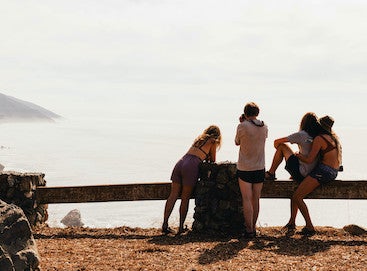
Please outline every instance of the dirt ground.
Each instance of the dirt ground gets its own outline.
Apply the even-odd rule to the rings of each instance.
[[[238,236],[212,236],[194,233],[190,231],[181,236],[169,235],[162,235],[159,229],[146,229],[125,227],[110,229],[73,228],[54,228],[45,227],[35,230],[34,234],[41,260],[41,271],[62,270],[82,271],[101,270],[111,271],[118,270],[235,270],[367,270],[367,234],[357,236],[340,229],[325,227],[316,227],[317,234],[311,237],[304,237],[296,232],[294,235],[288,236],[281,232],[279,227],[259,228],[257,239],[247,240]]]

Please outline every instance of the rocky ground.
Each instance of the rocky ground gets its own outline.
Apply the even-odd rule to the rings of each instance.
[[[304,237],[297,233],[287,237],[278,227],[260,228],[258,237],[252,240],[248,240],[235,236],[207,236],[189,231],[180,236],[170,235],[162,235],[159,229],[146,229],[125,227],[110,229],[71,228],[52,228],[44,227],[33,231],[41,258],[41,271],[59,270],[70,270],[74,271],[91,270],[185,270],[316,270],[367,270],[367,234],[354,235],[342,229],[323,227],[317,227],[317,234],[311,237]]]

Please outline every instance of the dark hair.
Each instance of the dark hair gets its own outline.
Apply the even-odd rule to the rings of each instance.
[[[319,124],[318,119],[315,113],[311,112],[307,112],[303,117],[300,124],[300,130],[303,130],[307,132],[310,136],[314,138],[315,137],[320,133],[321,128]]]
[[[245,116],[249,117],[254,116],[258,116],[260,111],[260,110],[257,104],[253,102],[250,102],[246,104],[244,108],[244,112]]]

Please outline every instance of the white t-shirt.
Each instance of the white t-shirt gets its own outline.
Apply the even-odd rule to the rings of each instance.
[[[268,135],[268,127],[262,121],[255,119],[253,123],[250,121],[246,120],[241,123],[237,126],[237,130],[235,140],[236,145],[240,145],[237,167],[238,170],[245,171],[249,171],[260,170],[265,169],[265,142]]]
[[[300,131],[292,134],[287,137],[290,143],[295,144],[297,144],[299,148],[299,152],[304,155],[307,156],[311,150],[313,139],[308,133],[303,130]],[[317,163],[319,159],[315,159],[315,161],[309,164],[306,163],[299,160],[300,164],[299,168],[300,172],[303,176],[307,176],[310,173]]]

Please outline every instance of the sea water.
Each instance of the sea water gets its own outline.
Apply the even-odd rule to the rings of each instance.
[[[273,144],[274,139],[285,136],[298,130],[300,120],[305,112],[312,111],[321,116],[328,114],[335,118],[334,128],[340,138],[343,148],[343,158],[344,172],[339,173],[338,180],[367,180],[367,173],[364,169],[367,150],[365,139],[367,135],[366,109],[363,103],[367,98],[365,93],[357,91],[322,92],[311,95],[306,91],[300,92],[283,91],[254,93],[249,91],[214,91],[201,89],[172,92],[155,90],[151,92],[137,91],[126,92],[115,99],[111,98],[99,103],[90,103],[77,109],[56,112],[64,117],[54,123],[2,123],[0,138],[0,162],[5,166],[5,170],[13,170],[23,172],[43,172],[48,186],[61,186],[134,183],[169,182],[171,171],[176,162],[187,150],[196,136],[211,124],[216,124],[222,129],[223,143],[217,154],[217,162],[227,161],[236,162],[239,148],[234,145],[234,138],[239,116],[242,112],[244,104],[249,101],[257,101],[261,110],[259,118],[265,121],[269,127],[269,135],[266,145],[266,168],[269,168],[274,151]],[[165,201],[134,201],[128,202],[86,203],[74,204],[50,204],[48,224],[53,227],[63,226],[60,221],[72,208],[80,210],[83,223],[89,227],[161,227]],[[311,200],[306,200],[314,224],[340,227],[349,224],[367,225],[367,200]],[[289,199],[261,199],[261,208],[258,222],[259,226],[277,226],[286,224],[289,216]],[[277,179],[289,179],[283,163],[277,171]],[[170,221],[173,226],[178,224],[178,200]],[[187,222],[190,226],[193,220],[194,201],[191,201]],[[300,214],[296,221],[300,226],[305,222]]]

